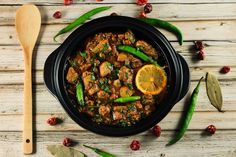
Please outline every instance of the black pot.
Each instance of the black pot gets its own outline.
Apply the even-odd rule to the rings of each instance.
[[[177,102],[184,97],[188,90],[190,77],[188,65],[184,59],[178,54],[175,51],[167,39],[155,28],[137,19],[128,17],[118,16],[107,16],[90,21],[75,30],[47,59],[44,66],[44,80],[47,87],[51,92],[59,101],[70,117],[77,123],[84,128],[96,133],[109,136],[124,136],[136,134],[145,131],[152,127],[163,119]],[[69,57],[75,53],[79,46],[87,37],[103,31],[125,31],[128,29],[132,30],[137,37],[150,43],[157,49],[159,49],[161,54],[169,67],[167,71],[168,79],[167,92],[165,98],[162,103],[157,106],[157,110],[147,118],[143,119],[135,125],[128,127],[109,126],[99,125],[83,114],[79,112],[69,97],[66,88],[66,64]]]

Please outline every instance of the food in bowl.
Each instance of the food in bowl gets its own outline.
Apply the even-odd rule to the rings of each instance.
[[[66,74],[67,90],[71,98],[75,100],[78,99],[78,84],[83,85],[82,91],[80,91],[80,98],[82,95],[82,100],[77,101],[77,107],[80,113],[84,113],[90,117],[95,122],[99,124],[124,126],[130,126],[153,113],[156,109],[156,105],[160,104],[166,91],[167,80],[167,76],[164,70],[165,63],[162,62],[162,67],[143,61],[143,59],[124,51],[118,50],[118,46],[122,45],[131,46],[151,59],[157,61],[162,58],[157,49],[147,42],[141,39],[136,38],[132,31],[128,30],[125,32],[104,32],[98,33],[88,38],[84,41],[84,45],[80,47],[75,55],[69,58],[66,70]]]

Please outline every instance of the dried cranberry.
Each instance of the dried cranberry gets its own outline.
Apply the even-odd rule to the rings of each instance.
[[[206,132],[208,132],[210,134],[214,134],[216,131],[216,127],[214,125],[210,125],[206,128]]]
[[[147,14],[151,12],[152,10],[152,5],[149,3],[147,3],[144,8],[144,12]]]
[[[53,17],[57,19],[61,18],[62,14],[60,11],[56,11],[53,15]]]
[[[136,1],[137,5],[141,5],[139,6],[147,4],[148,0],[138,0]]]
[[[64,5],[69,5],[73,3],[73,0],[64,0]]]
[[[47,122],[49,125],[56,125],[58,122],[58,118],[56,117],[52,117],[48,119]]]
[[[140,11],[139,17],[142,18],[146,18],[146,15],[144,11],[142,11],[141,13]]]
[[[195,41],[194,43],[197,50],[201,50],[200,51],[204,49],[204,43],[201,41]]]
[[[131,144],[130,143],[130,148],[135,151],[140,149],[140,142],[136,140],[133,140]]]
[[[72,145],[72,140],[69,138],[65,138],[63,141],[63,145],[68,147]]]
[[[230,67],[228,66],[223,66],[221,70],[219,71],[224,74],[225,74],[229,72],[230,72]]]
[[[158,125],[157,125],[152,128],[152,132],[156,137],[160,137],[161,133],[161,127]]]
[[[205,55],[204,51],[200,50],[202,51],[199,51],[197,55],[199,60],[204,60],[205,59]]]

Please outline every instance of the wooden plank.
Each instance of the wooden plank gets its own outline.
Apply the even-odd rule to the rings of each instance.
[[[234,29],[236,25],[236,20],[234,21],[221,20],[219,21],[191,21],[185,22],[187,21],[172,22],[172,23],[180,28],[183,32],[185,41],[194,40],[212,40],[216,41],[220,40],[231,41],[236,41],[236,29]],[[61,29],[67,25],[62,24],[64,25],[42,25],[41,33],[39,38],[40,44],[58,44],[53,41],[53,36]],[[11,45],[18,44],[18,40],[17,40],[14,26],[0,26],[0,44],[3,45]],[[158,29],[171,41],[176,41],[176,37],[171,33],[162,29]],[[65,35],[60,36],[62,37],[58,37],[58,42],[60,43],[70,34],[68,33]]]
[[[208,41],[210,42],[205,42],[207,45],[206,49],[205,47],[206,56],[205,60],[201,61],[199,61],[196,54],[197,52],[193,47],[193,42],[185,42],[183,46],[179,46],[178,43],[172,42],[172,44],[177,52],[179,52],[186,60],[191,68],[194,68],[190,70],[194,72],[202,68],[205,72],[210,67],[216,67],[214,71],[219,71],[221,67],[225,65],[236,66],[236,52],[235,54],[236,48],[236,43],[226,42],[212,42]],[[18,46],[0,46],[0,56],[1,54],[0,63],[0,71],[15,70],[24,70],[23,59],[22,49]],[[59,46],[57,45],[41,45],[37,47],[34,53],[33,65],[33,69],[38,70],[43,70],[44,64],[44,63],[51,52],[52,52]],[[235,75],[231,73],[232,77],[232,79]]]
[[[63,1],[53,0],[48,1],[46,0],[36,0],[38,1],[32,0],[12,0],[10,1],[0,0],[0,5],[18,5],[28,3],[33,3],[39,5],[63,5]],[[233,3],[236,1],[232,0],[187,0],[189,1],[181,0],[157,0],[159,1],[153,0],[149,0],[149,2],[153,4],[164,3],[178,3],[182,4],[189,3],[226,3]],[[104,0],[99,2],[95,0],[76,0],[78,1],[74,1],[72,5],[77,4],[92,4],[90,3],[99,4],[115,4],[126,3],[130,4],[131,3],[135,3],[135,0],[119,0],[119,2],[116,1],[118,0]]]
[[[195,112],[189,126],[189,130],[204,130],[208,125],[213,124],[217,127],[218,130],[235,130],[236,128],[236,118],[235,116],[236,112],[226,112],[222,113],[216,112]],[[41,114],[37,113],[35,117],[34,118],[34,123],[36,123],[36,130],[39,131],[75,131],[84,130],[84,129],[75,123],[72,119],[68,117],[66,113],[61,113]],[[21,114],[10,114],[12,115],[6,114],[8,115],[1,114],[0,117],[1,122],[5,122],[0,125],[0,131],[22,131],[23,117]],[[182,113],[183,112],[171,112],[160,122],[160,126],[161,124],[163,130],[174,130],[178,128],[178,123],[181,117]],[[63,121],[64,122],[60,125],[52,126],[49,126],[46,122],[49,117],[54,116],[60,117]],[[48,110],[51,108],[49,105]]]
[[[118,138],[101,136],[88,132],[56,132],[58,133],[50,132],[37,132],[35,140],[37,140],[37,149],[36,154],[32,154],[31,156],[44,157],[51,157],[51,156],[46,149],[47,145],[57,144],[61,145],[62,140],[67,136],[80,143],[74,147],[84,152],[88,157],[97,157],[97,154],[96,154],[90,150],[83,147],[82,144],[86,144],[103,149],[110,152],[122,157],[143,157],[147,156],[154,157],[160,156],[161,157],[167,156],[168,157],[172,156],[177,157],[186,157],[190,155],[189,149],[191,152],[191,157],[214,157],[219,157],[223,156],[228,157],[232,157],[236,156],[236,151],[235,147],[236,143],[236,131],[217,131],[216,135],[210,136],[203,136],[200,131],[188,131],[182,140],[176,144],[170,147],[165,147],[165,145],[170,139],[173,133],[174,132],[168,131],[163,131],[160,138],[156,139],[152,134],[146,132],[138,135],[126,137],[120,137]],[[19,157],[23,156],[21,145],[21,140],[22,136],[20,132],[0,132],[0,156],[15,157],[15,156]],[[140,140],[141,144],[141,149],[138,151],[130,151],[129,145],[133,139]]]
[[[229,4],[153,4],[153,11],[147,16],[150,17],[157,18],[162,18],[166,20],[174,21],[187,20],[211,20],[216,19],[214,20],[231,19],[236,19],[236,3]],[[99,6],[95,4],[87,5],[83,5],[79,4],[77,5],[71,5],[66,7],[64,6],[39,6],[42,16],[42,22],[48,24],[69,23],[84,13]],[[93,19],[98,17],[110,15],[111,13],[115,12],[121,15],[126,16],[137,17],[140,11],[140,8],[134,4],[114,4],[111,10],[100,13],[92,18]],[[14,25],[15,19],[15,12],[19,6],[0,6],[1,13],[0,16],[0,25]],[[63,16],[59,19],[56,19],[52,16],[57,9],[61,11]]]
[[[23,95],[23,85],[0,85],[0,114],[20,114],[22,113]],[[50,94],[45,85],[36,85],[38,86],[33,86],[33,103],[38,113],[59,113],[64,112],[59,102]],[[226,81],[221,83],[222,90],[223,94],[224,102],[223,110],[230,111],[236,111],[236,99],[235,95],[236,87],[236,81]],[[198,104],[196,107],[196,111],[216,111],[216,109],[215,108],[211,106],[206,94],[205,83],[203,83],[202,86],[201,91],[199,95]],[[188,94],[187,95],[183,100],[176,104],[172,111],[182,111],[184,110],[184,106],[189,99],[189,96],[193,89],[195,87],[197,82],[191,82],[191,87]]]

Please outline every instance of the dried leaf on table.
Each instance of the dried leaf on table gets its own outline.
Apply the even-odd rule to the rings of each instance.
[[[70,147],[66,147],[61,145],[49,145],[48,147],[47,145],[47,149],[53,156],[58,157],[86,157],[86,155],[78,150]]]
[[[208,97],[211,103],[218,111],[222,112],[223,99],[222,96],[221,88],[219,83],[218,80],[214,74],[208,72],[206,75],[206,88]]]

